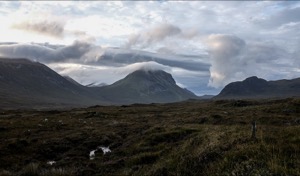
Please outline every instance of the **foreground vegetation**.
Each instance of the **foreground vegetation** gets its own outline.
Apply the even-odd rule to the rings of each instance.
[[[255,100],[247,101],[235,100],[203,101],[191,101],[169,104],[162,104],[119,106],[104,107],[98,106],[88,108],[59,111],[13,110],[0,111],[0,175],[153,175],[300,175],[300,99],[285,99],[283,100]],[[111,152],[104,155],[102,150],[95,151],[95,159],[89,157],[91,151],[96,149],[100,146],[110,148]],[[254,119],[257,123],[257,132],[256,139],[251,138],[251,123]]]

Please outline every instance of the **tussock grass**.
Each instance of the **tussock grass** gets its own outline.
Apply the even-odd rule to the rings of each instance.
[[[69,176],[76,175],[76,169],[74,168],[50,168],[52,169],[44,170],[40,173],[40,176]]]

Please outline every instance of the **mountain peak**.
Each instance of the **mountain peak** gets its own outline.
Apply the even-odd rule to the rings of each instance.
[[[176,85],[176,83],[171,74],[161,70],[148,70],[140,69],[129,74],[123,79],[118,81],[111,85],[101,88],[102,92],[107,92],[107,94],[114,95],[114,97],[106,97],[114,101],[122,103],[121,100],[127,103],[150,103],[157,102],[161,103],[181,101],[191,98],[197,98],[194,94],[187,90],[183,89]]]
[[[262,82],[267,82],[267,81],[261,78],[259,78],[256,76],[252,76],[247,78],[242,82],[250,82],[248,83],[259,82],[259,81]]]
[[[260,79],[256,76],[252,76],[247,78],[243,81],[250,80],[256,80]]]
[[[176,84],[176,83],[171,74],[166,72],[162,70],[149,70],[139,69],[141,70],[137,70],[126,76],[127,80],[129,78],[140,79],[140,81],[144,81],[148,80],[153,81],[162,81],[162,80],[170,84]]]

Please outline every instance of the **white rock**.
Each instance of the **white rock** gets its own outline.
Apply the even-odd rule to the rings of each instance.
[[[110,147],[97,147],[102,150],[104,155],[107,153],[110,153],[112,151],[108,148]]]
[[[97,150],[92,150],[89,155],[90,156],[90,160],[94,160],[95,158],[95,152],[98,150],[96,149]]]
[[[52,165],[56,163],[55,161],[48,161],[47,163],[48,165]]]

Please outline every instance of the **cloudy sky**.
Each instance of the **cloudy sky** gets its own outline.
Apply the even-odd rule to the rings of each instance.
[[[0,1],[0,56],[14,58],[25,57],[45,64],[61,74],[70,76],[82,84],[99,83],[105,83],[110,84],[137,69],[162,69],[172,74],[179,85],[187,88],[199,95],[208,94],[216,94],[227,84],[233,81],[241,80],[254,75],[268,80],[300,78],[300,2],[294,1],[250,1],[246,2],[214,1],[164,1],[138,2],[128,1],[64,1],[60,2],[52,1]]]

